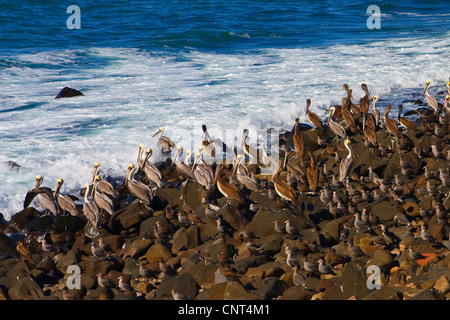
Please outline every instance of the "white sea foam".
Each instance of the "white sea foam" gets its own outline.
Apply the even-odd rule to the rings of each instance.
[[[269,128],[291,129],[297,116],[307,124],[304,112],[306,99],[312,99],[312,110],[325,119],[329,105],[340,103],[345,94],[341,84],[348,83],[356,100],[363,95],[360,84],[366,82],[371,93],[380,95],[380,105],[386,102],[385,97],[406,98],[401,95],[402,90],[417,90],[417,99],[426,81],[431,80],[430,92],[434,93],[444,88],[449,76],[450,37],[428,39],[398,39],[372,42],[364,45],[338,45],[320,48],[268,49],[240,54],[221,54],[195,51],[170,55],[125,48],[95,48],[87,50],[70,50],[22,55],[7,58],[16,62],[14,67],[0,70],[0,85],[3,91],[0,103],[0,135],[1,161],[15,160],[21,167],[14,173],[5,166],[0,167],[0,210],[8,220],[12,214],[20,210],[27,190],[33,186],[35,176],[40,173],[46,177],[43,184],[53,188],[57,179],[61,176],[65,181],[64,192],[75,193],[92,178],[93,163],[102,162],[102,173],[123,180],[128,163],[136,161],[138,147],[140,143],[155,150],[153,161],[162,160],[161,155],[152,136],[160,126],[165,126],[167,135],[177,144],[196,150],[202,138],[201,125],[206,123],[211,136],[239,146],[244,128],[261,129],[260,133]],[[65,85],[83,91],[86,96],[54,100],[56,95]],[[250,134],[250,143],[256,143],[255,136]]]

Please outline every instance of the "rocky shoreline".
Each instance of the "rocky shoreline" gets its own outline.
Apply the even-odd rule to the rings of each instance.
[[[348,99],[333,117],[344,126],[353,159],[347,178],[341,179],[340,165],[348,154],[343,138],[336,135],[327,124],[313,129],[305,124],[281,135],[283,146],[280,150],[281,169],[278,178],[294,190],[296,203],[281,198],[275,189],[273,177],[259,175],[258,165],[248,165],[249,176],[255,179],[259,190],[251,191],[237,180],[232,164],[221,168],[220,175],[238,189],[244,201],[227,200],[215,181],[209,191],[193,178],[185,179],[170,159],[156,164],[165,185],[159,188],[142,173],[136,180],[152,187],[155,193],[149,207],[130,193],[126,185],[116,186],[112,215],[101,210],[99,227],[95,228],[86,217],[81,204],[76,215],[43,213],[31,206],[0,222],[0,300],[292,300],[448,300],[450,296],[449,220],[447,214],[450,207],[450,183],[447,179],[450,163],[447,156],[449,132],[447,111],[442,111],[442,118],[425,107],[420,109],[414,129],[406,129],[399,125],[397,139],[387,128],[387,119],[383,116],[375,128],[376,144],[370,145],[363,103],[356,105]],[[69,266],[77,266],[81,272],[79,289],[69,288],[72,274],[67,271]],[[295,135],[300,135],[304,149],[296,145]],[[354,122],[345,117],[346,107]],[[373,274],[367,270],[371,266],[377,266]]]

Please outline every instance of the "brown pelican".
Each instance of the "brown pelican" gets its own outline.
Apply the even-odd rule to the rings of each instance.
[[[346,158],[342,159],[341,164],[340,162],[339,177],[339,181],[341,182],[345,182],[347,178],[352,167],[354,161],[351,148],[349,146],[350,140],[345,138],[344,143],[344,144],[348,151],[348,154]]]
[[[319,168],[315,162],[314,158],[310,150],[308,150],[308,153],[310,157],[310,166],[306,168],[306,174],[310,190],[314,192],[317,190],[319,178]]]
[[[158,141],[158,146],[161,147],[162,153],[169,153],[171,152],[171,148],[175,148],[176,147],[173,141],[166,136],[163,136],[164,130],[165,132],[165,127],[160,127],[158,130],[152,137],[153,139],[159,132],[160,134]]]
[[[363,132],[368,141],[374,146],[378,145],[377,144],[376,126],[375,121],[373,114],[366,113],[363,117]]]
[[[87,219],[93,227],[98,228],[100,227],[100,214],[99,209],[93,200],[94,199],[89,199],[89,195],[91,186],[87,183],[85,186],[86,189],[84,199],[83,208],[83,212]]]
[[[217,186],[220,192],[228,199],[228,204],[232,200],[236,200],[239,204],[243,204],[244,200],[239,189],[235,186],[227,182],[222,178],[221,174],[225,164],[221,164],[217,171],[214,182],[217,183]]]
[[[191,171],[199,184],[205,187],[206,190],[212,190],[212,188],[214,180],[214,172],[213,172],[211,167],[205,163],[198,163],[203,160],[202,159],[202,153],[200,150],[196,155],[194,161]]]
[[[39,203],[46,211],[50,212],[54,215],[57,215],[59,213],[56,200],[53,193],[50,188],[46,187],[41,187],[44,177],[41,175],[37,175],[35,179],[35,184],[34,188],[27,192],[24,202],[24,208],[27,208],[31,203],[35,197],[38,199]]]
[[[70,213],[73,216],[78,216],[80,213],[72,197],[68,195],[59,193],[64,181],[61,177],[57,181],[54,194],[54,198],[55,198],[61,211]]]
[[[336,121],[333,120],[333,116],[332,116],[335,110],[335,107],[331,106],[327,123],[329,127],[336,135],[341,137],[341,138],[345,139],[347,136],[345,129]]]
[[[310,105],[311,105],[311,101],[312,100],[308,99],[306,101],[306,114],[311,123],[313,124],[315,130],[318,126],[318,128],[323,129],[323,124],[321,118],[314,113],[309,111]]]
[[[159,169],[153,164],[149,161],[149,157],[150,158],[152,154],[152,150],[153,149],[149,148],[147,150],[146,148],[144,160],[139,170],[143,170],[149,180],[157,184],[158,187],[161,188],[163,187],[163,182],[161,173]]]
[[[148,186],[141,182],[134,179],[134,175],[137,169],[132,162],[128,166],[128,170],[125,182],[125,185],[129,191],[133,196],[137,198],[143,203],[148,206],[149,206],[153,199],[153,192]]]
[[[237,178],[240,183],[245,186],[248,190],[253,191],[257,191],[260,189],[258,185],[254,179],[249,175],[247,170],[239,171],[241,170],[239,170],[244,160],[244,156],[242,154],[238,154],[240,155],[237,155],[232,176],[236,175],[237,173]],[[247,174],[241,173],[244,172],[247,171]]]
[[[271,167],[274,162],[273,158],[267,154],[267,151],[264,142],[261,142],[260,144],[262,152],[261,153],[261,162],[264,166],[268,168]]]
[[[105,193],[101,192],[98,188],[98,186],[100,182],[101,181],[99,176],[94,177],[94,183],[92,191],[92,195],[95,203],[99,209],[104,211],[108,213],[109,215],[113,215],[114,211],[114,207],[113,200]]]
[[[374,109],[370,112],[373,114],[375,121],[375,127],[377,127],[379,123],[380,117],[380,113],[378,109],[376,107],[376,102],[378,101],[379,97],[378,95],[375,95],[372,100],[371,106],[370,106],[369,110],[372,109]]]
[[[97,184],[97,190],[103,193],[105,193],[114,198],[117,196],[117,195],[112,184],[108,181],[104,179],[100,179]],[[96,162],[94,165],[94,172],[92,180],[93,183],[97,176],[99,176],[97,173],[101,164],[99,163],[101,162]]]
[[[202,130],[204,134],[204,138],[202,142],[202,146],[204,146],[205,153],[213,158],[215,157],[215,148],[212,140],[207,130],[206,125],[202,125]]]
[[[351,102],[355,100],[354,99],[352,95],[352,91],[347,84],[344,84],[343,87],[347,94],[347,99],[346,99],[348,104],[348,108],[349,112],[350,110],[354,113],[361,113],[361,112],[357,105],[353,102]]]
[[[359,106],[360,110],[363,114],[364,115],[368,113],[370,106],[369,101],[371,98],[371,97],[366,84],[362,82],[361,87],[364,92],[365,92],[365,96],[360,99],[360,104]]]
[[[247,138],[249,134],[249,130],[248,129],[244,129],[243,132],[242,141],[241,145],[243,149],[245,154],[247,154],[252,160],[255,156],[257,160],[258,154],[258,150],[250,146],[247,142]]]
[[[383,116],[385,120],[386,128],[390,134],[391,133],[395,137],[397,138],[399,135],[399,131],[398,126],[394,119],[393,119],[389,117],[389,113],[392,107],[391,105],[387,105],[384,112]]]
[[[430,94],[429,95],[428,89],[431,83],[431,82],[429,79],[426,83],[426,85],[422,94],[422,96],[425,95],[428,106],[431,107],[437,114],[439,111],[438,104],[436,98]]]
[[[411,130],[415,130],[415,122],[407,118],[401,116],[403,106],[401,103],[398,107],[398,110],[397,121],[403,126],[407,129]]]
[[[191,168],[187,163],[188,159],[188,156],[190,159],[191,151],[189,150],[186,151],[186,156],[183,162],[179,162],[179,160],[178,159],[183,150],[183,146],[177,146],[175,155],[173,159],[172,164],[175,164],[177,171],[182,175],[188,178],[194,179],[195,178],[192,173]]]
[[[301,160],[303,159],[304,151],[305,148],[303,136],[301,134],[299,128],[300,119],[296,117],[295,121],[296,123],[294,129],[294,133],[293,138],[294,148],[298,158]]]
[[[274,173],[272,177],[272,181],[274,184],[275,190],[280,197],[284,200],[286,200],[291,201],[296,207],[298,203],[298,202],[296,193],[294,189],[288,184],[282,181],[281,180],[279,176],[281,170],[278,168]]]

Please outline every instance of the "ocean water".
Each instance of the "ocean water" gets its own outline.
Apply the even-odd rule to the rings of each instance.
[[[65,179],[64,192],[76,194],[92,178],[93,164],[101,161],[101,171],[117,183],[122,183],[128,163],[136,161],[139,143],[154,150],[153,162],[163,158],[152,135],[163,125],[166,133],[176,144],[195,150],[202,139],[201,124],[207,124],[210,135],[229,144],[240,144],[243,129],[253,127],[255,134],[249,136],[251,144],[258,133],[270,128],[281,130],[292,128],[296,116],[306,123],[305,100],[310,97],[313,111],[325,119],[330,105],[340,103],[345,94],[342,85],[348,83],[356,100],[363,95],[360,85],[365,81],[371,93],[380,95],[379,106],[403,104],[406,110],[417,107],[412,103],[420,97],[426,80],[431,80],[431,94],[443,91],[450,76],[450,7],[441,1],[280,1],[178,1],[119,1],[77,1],[73,3],[49,1],[0,1],[0,164],[0,210],[7,219],[21,209],[26,192],[34,186],[36,174],[44,175],[44,185],[54,188],[57,178]],[[75,3],[80,9],[80,29],[67,29],[67,7]],[[65,85],[80,90],[84,96],[67,99],[53,99]],[[380,29],[368,29],[369,5],[378,5]],[[20,170],[11,170],[4,161],[13,161],[20,165]],[[437,96],[439,102],[445,97]]]

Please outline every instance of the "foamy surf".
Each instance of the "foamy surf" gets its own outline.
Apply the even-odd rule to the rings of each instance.
[[[17,172],[2,165],[0,173],[0,210],[7,220],[20,209],[27,190],[33,187],[35,175],[42,174],[45,178],[43,185],[54,188],[57,178],[65,179],[64,192],[76,192],[92,179],[93,164],[98,161],[102,163],[101,172],[119,180],[124,178],[128,163],[136,161],[139,143],[155,150],[152,161],[162,160],[155,138],[150,138],[160,126],[165,126],[167,135],[176,143],[195,152],[202,139],[201,125],[206,124],[212,137],[240,146],[243,128],[291,130],[296,116],[308,124],[304,111],[307,97],[313,101],[311,109],[324,119],[327,115],[329,106],[340,103],[345,94],[341,84],[348,83],[356,99],[363,95],[360,85],[366,82],[371,93],[380,95],[380,105],[404,103],[405,111],[416,106],[406,101],[419,98],[425,82],[431,80],[430,92],[434,93],[444,88],[450,74],[447,63],[450,59],[450,40],[448,36],[418,39],[405,38],[371,42],[363,45],[343,45],[290,49],[262,49],[232,54],[192,51],[173,54],[125,48],[100,48],[54,51],[6,57],[10,66],[0,68],[0,84],[3,90],[0,104],[1,124],[0,129],[2,160],[16,162],[21,166]],[[69,86],[82,91],[86,96],[65,99],[53,99],[63,86]]]

